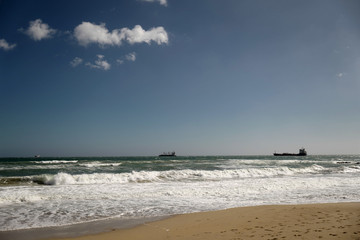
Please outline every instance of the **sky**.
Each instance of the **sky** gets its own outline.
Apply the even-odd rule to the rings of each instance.
[[[300,147],[305,147],[309,154],[360,154],[360,2],[356,0],[196,0],[164,0],[42,1],[0,0],[0,157],[53,156],[133,156],[156,155],[164,151],[175,151],[179,155],[267,155],[275,152],[297,152]]]

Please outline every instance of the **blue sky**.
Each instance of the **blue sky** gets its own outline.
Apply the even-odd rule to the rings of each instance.
[[[307,147],[309,154],[360,154],[360,1],[310,0],[299,1],[289,0],[246,0],[176,0],[72,1],[33,1],[1,0],[0,5],[0,104],[1,108],[0,129],[0,156],[89,156],[152,155],[174,150],[180,155],[245,154],[270,154],[274,151],[296,152],[300,147]]]

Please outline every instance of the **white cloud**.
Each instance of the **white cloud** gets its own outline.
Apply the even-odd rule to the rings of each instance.
[[[120,57],[122,58],[117,59],[116,62],[121,65],[122,64],[126,61],[129,61],[134,62],[136,59],[136,53],[134,52],[133,52],[126,54],[127,55]]]
[[[125,28],[121,29],[121,32],[125,34],[125,38],[130,44],[146,42],[148,44],[150,44],[152,40],[153,41],[157,43],[159,45],[163,43],[168,43],[168,37],[167,32],[163,29],[165,28],[161,27],[152,28],[146,32],[140,25],[136,25],[132,30]]]
[[[80,45],[86,46],[91,43],[97,43],[104,46],[105,45],[119,45],[121,44],[121,40],[119,38],[117,34],[117,30],[115,30],[111,33],[109,33],[105,26],[105,24],[96,25],[89,22],[82,22],[81,24],[77,26],[74,30],[74,35]]]
[[[29,28],[25,31],[24,32],[31,38],[36,41],[39,41],[43,39],[51,38],[56,32],[56,30],[49,27],[49,25],[45,23],[44,22],[43,24],[41,19],[37,19],[34,21],[30,21],[29,26]]]
[[[80,57],[75,57],[70,63],[72,67],[75,67],[79,65],[83,62],[83,59],[79,58]]]
[[[10,44],[4,39],[0,39],[0,48],[4,49],[6,51],[11,50],[16,47],[16,44]]]
[[[162,5],[165,6],[167,6],[167,0],[142,0],[140,1],[149,2],[158,2]]]
[[[144,43],[150,44],[152,41],[157,43],[159,45],[164,43],[167,44],[168,42],[168,37],[167,33],[163,27],[152,28],[146,31],[140,25],[136,25],[133,29],[125,28],[119,29],[115,29],[111,32],[107,29],[104,23],[98,25],[88,22],[83,22],[74,29],[74,35],[80,45],[86,46],[92,43],[98,44],[101,46],[108,46],[106,45],[115,46],[120,46],[124,40],[125,41],[131,44],[138,43]]]
[[[344,73],[339,73],[335,75],[339,78],[342,78],[344,75]]]
[[[85,65],[90,67],[91,68],[101,69],[106,71],[110,69],[111,65],[105,60],[104,59],[104,55],[99,55],[101,54],[97,55],[97,59],[94,64],[89,62],[88,61]]]
[[[137,53],[134,52],[130,53],[125,56],[128,61],[135,61],[136,59],[136,54]]]

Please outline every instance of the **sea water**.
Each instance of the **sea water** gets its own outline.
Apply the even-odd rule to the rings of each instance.
[[[130,220],[148,217],[156,217],[184,213],[224,209],[235,207],[274,204],[292,204],[360,201],[360,155],[338,155],[331,156],[284,157],[264,156],[236,156],[156,157],[97,157],[65,158],[0,158],[0,231],[60,226],[115,218],[125,220]]]

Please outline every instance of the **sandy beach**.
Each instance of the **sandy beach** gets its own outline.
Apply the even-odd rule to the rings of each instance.
[[[114,230],[110,232],[67,239],[86,240],[95,240],[130,239],[134,240],[151,239],[229,239],[307,239],[360,239],[360,203],[333,203],[329,204],[287,205],[258,206],[254,207],[244,207],[212,212],[207,212],[178,215],[170,218],[141,225],[133,228],[127,229]]]

